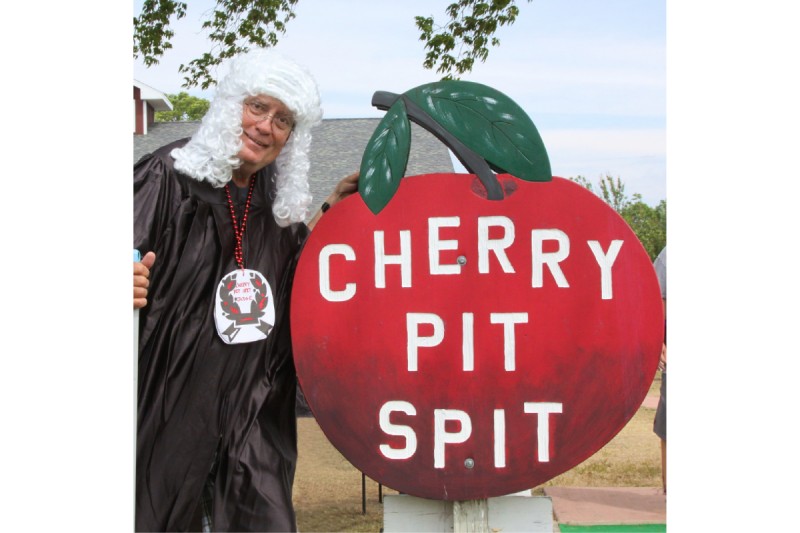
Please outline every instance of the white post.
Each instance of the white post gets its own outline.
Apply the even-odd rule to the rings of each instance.
[[[134,364],[134,407],[136,411],[137,402],[136,401],[137,397],[138,377],[138,348],[139,326],[139,310],[134,308],[133,315],[133,342]],[[141,262],[141,255],[139,251],[134,249],[133,252],[133,262]]]
[[[553,515],[552,502],[548,496],[531,496],[529,489],[523,492],[480,500],[464,501],[454,501],[434,500],[415,497],[404,494],[388,494],[383,496],[384,510],[384,533],[406,533],[414,531],[422,531],[434,533],[473,532],[488,533],[494,531],[536,533],[553,533]]]
[[[136,370],[138,361],[138,334],[139,310],[134,308],[133,317],[133,334],[134,362],[134,369]],[[141,255],[138,250],[134,249],[133,252],[133,262],[141,262]],[[136,380],[136,371],[134,373],[134,379]],[[134,382],[136,387],[136,381]]]
[[[488,518],[488,499],[457,501],[453,503],[454,533],[490,533]]]
[[[139,326],[139,310],[134,308],[133,315],[133,395],[134,399],[133,403],[134,411],[133,415],[134,431],[134,456],[133,460],[134,470],[133,476],[134,482],[134,494],[136,494],[136,489],[135,485],[136,481],[136,443],[138,412],[138,348]],[[133,251],[133,261],[137,262],[141,261],[141,255],[139,251],[135,249]]]

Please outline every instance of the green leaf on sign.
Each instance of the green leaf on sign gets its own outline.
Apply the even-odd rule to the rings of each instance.
[[[388,203],[396,192],[405,173],[410,149],[410,125],[406,112],[406,106],[399,98],[389,109],[377,127],[366,147],[360,167],[359,192],[369,209],[375,214],[379,213]]]
[[[529,117],[513,100],[493,88],[477,83],[451,80],[426,84],[410,90],[404,94],[465,145],[478,154],[494,167],[526,181],[551,181],[552,175],[548,155],[538,131]]]

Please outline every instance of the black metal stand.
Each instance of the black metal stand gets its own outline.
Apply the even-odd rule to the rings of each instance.
[[[362,471],[362,515],[366,515],[366,476]],[[378,483],[378,499],[379,503],[383,504],[382,493],[382,484]]]

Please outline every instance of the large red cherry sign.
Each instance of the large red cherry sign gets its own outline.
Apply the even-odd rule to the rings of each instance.
[[[616,435],[637,411],[655,373],[662,342],[663,316],[657,281],[649,257],[626,222],[594,194],[561,177],[545,183],[529,183],[501,174],[506,199],[491,202],[475,192],[482,188],[471,175],[437,174],[404,178],[395,196],[378,215],[372,213],[357,194],[347,198],[324,215],[309,237],[297,267],[292,298],[292,334],[297,374],[311,409],[329,440],[355,467],[388,487],[416,496],[444,500],[482,499],[534,487],[583,462]]]

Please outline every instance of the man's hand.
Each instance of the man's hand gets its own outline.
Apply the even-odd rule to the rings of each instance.
[[[339,181],[334,189],[324,201],[330,206],[332,206],[353,193],[357,192],[358,188],[358,184],[359,172],[355,172]],[[306,226],[312,230],[323,214],[323,213],[320,209]]]
[[[344,178],[338,183],[329,199],[331,199],[331,196],[336,196],[333,202],[327,202],[331,205],[333,205],[337,202],[354,193],[358,190],[358,184],[359,172],[356,172]]]
[[[149,278],[150,272],[155,260],[155,254],[151,251],[146,254],[140,262],[133,262],[133,303],[134,309],[139,309],[147,305],[147,289],[149,286]]]

